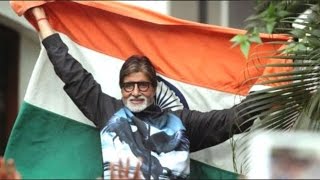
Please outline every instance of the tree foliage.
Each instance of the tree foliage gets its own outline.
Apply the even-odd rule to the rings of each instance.
[[[248,133],[239,139],[233,139],[234,159],[234,166],[237,173],[247,174],[249,157],[247,155],[247,143],[251,135],[259,130],[272,131],[276,129],[283,131],[305,130],[310,131],[320,131],[320,93],[319,89],[320,81],[320,1],[316,0],[273,0],[271,1],[258,1],[254,14],[247,18],[246,23],[247,34],[237,35],[231,39],[235,46],[240,46],[242,53],[249,59],[249,51],[252,43],[264,43],[260,38],[259,33],[269,33],[267,34],[279,33],[286,34],[292,38],[287,42],[283,42],[284,48],[276,52],[274,56],[266,58],[271,58],[287,60],[292,60],[292,64],[285,63],[266,64],[265,67],[292,67],[293,71],[282,73],[276,73],[265,75],[260,78],[267,79],[259,84],[268,86],[275,83],[283,83],[282,85],[276,86],[271,86],[267,89],[251,93],[248,97],[246,110],[250,110],[246,113],[240,115],[245,117],[249,114],[256,114],[246,121],[258,119],[250,130],[248,128]],[[270,76],[277,79],[270,80]],[[255,112],[262,112],[260,115]]]

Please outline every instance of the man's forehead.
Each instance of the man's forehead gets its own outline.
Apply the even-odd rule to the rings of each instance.
[[[135,73],[130,73],[130,74],[124,77],[124,82],[131,82],[146,81],[150,81],[149,77],[144,73],[142,72],[133,72]]]

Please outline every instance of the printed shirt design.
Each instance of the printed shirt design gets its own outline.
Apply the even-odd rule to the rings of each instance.
[[[166,179],[187,178],[189,171],[189,142],[185,134],[185,129],[180,119],[176,116],[170,113],[164,112],[153,118],[147,117],[143,120],[136,117],[126,108],[122,108],[111,118],[101,132],[102,149],[104,165],[104,178],[110,179],[110,162],[114,162],[117,163],[120,156],[125,162],[128,157],[130,160],[130,166],[134,167],[138,161],[138,157],[142,159],[141,172],[145,178],[160,179]]]

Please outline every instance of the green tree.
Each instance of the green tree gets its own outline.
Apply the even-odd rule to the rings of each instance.
[[[320,81],[320,1],[316,0],[266,0],[257,2],[255,9],[255,13],[246,20],[246,27],[247,33],[243,35],[237,35],[231,39],[235,46],[240,46],[241,50],[246,57],[250,60],[249,51],[252,43],[264,43],[260,38],[259,33],[265,33],[270,34],[279,33],[288,35],[291,39],[286,42],[268,42],[271,43],[283,44],[285,48],[277,51],[275,56],[267,58],[288,59],[294,60],[289,64],[280,63],[276,64],[267,64],[263,67],[292,67],[293,71],[284,73],[276,73],[263,76],[263,78],[276,77],[278,80],[267,80],[259,83],[263,85],[269,85],[273,83],[286,83],[286,84],[251,93],[249,97],[250,106],[245,107],[251,110],[247,113],[254,114],[258,111],[262,111],[262,114],[254,116],[247,121],[254,119],[260,118],[248,132],[245,136],[233,141],[234,157],[234,163],[236,172],[246,174],[248,167],[248,158],[245,154],[247,148],[246,143],[251,134],[259,130],[264,130],[269,131],[276,130],[287,131],[304,130],[316,132],[320,130],[320,93],[319,89]],[[241,161],[237,160],[239,156],[244,156]]]

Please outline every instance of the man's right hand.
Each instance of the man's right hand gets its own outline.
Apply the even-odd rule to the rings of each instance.
[[[39,29],[39,33],[42,39],[44,39],[49,36],[55,33],[54,31],[51,27],[51,25],[50,25],[45,12],[43,8],[44,7],[35,7],[31,9],[31,11],[37,22]]]
[[[42,7],[35,7],[31,9],[32,13],[37,21],[40,19],[44,19],[44,18],[46,19],[47,18],[44,10]]]

